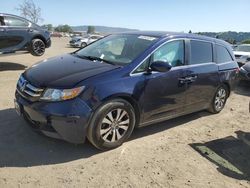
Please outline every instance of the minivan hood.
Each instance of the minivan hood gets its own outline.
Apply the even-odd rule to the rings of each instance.
[[[69,54],[58,56],[48,59],[43,60],[43,61],[32,66],[32,67],[25,71],[24,75],[28,81],[29,81],[33,84],[38,87],[61,88],[72,88],[78,83],[83,80],[101,73],[109,71],[118,67],[116,66],[104,63],[89,61],[91,60],[82,59],[76,56]]]

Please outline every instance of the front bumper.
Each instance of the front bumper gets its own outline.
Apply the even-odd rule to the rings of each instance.
[[[73,47],[80,47],[82,45],[78,43],[70,43],[70,46]]]
[[[51,46],[51,42],[52,44],[50,37],[46,42],[46,48],[49,48]]]
[[[238,62],[239,67],[241,67],[247,63],[250,62],[245,59],[240,58],[236,58],[237,64]]]
[[[241,68],[239,72],[239,79],[241,80],[245,80],[250,81],[250,72],[248,72],[245,70]]]
[[[90,119],[92,115],[92,111],[84,101],[79,98],[74,98],[76,99],[66,101],[58,102],[31,102],[24,98],[16,91],[15,98],[15,102],[18,107],[20,113],[24,118],[32,127],[32,128],[41,132],[47,136],[55,138],[64,140],[69,142],[78,144],[80,143],[84,143],[86,136],[87,129]]]

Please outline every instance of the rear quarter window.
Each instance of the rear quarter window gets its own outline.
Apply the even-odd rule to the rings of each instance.
[[[212,62],[213,60],[212,43],[200,41],[192,40],[190,41],[191,53],[191,57],[190,64],[200,64]]]
[[[233,60],[230,54],[226,48],[222,46],[218,45],[216,45],[217,62],[218,63],[222,63],[226,62],[233,61]]]
[[[8,26],[15,27],[27,27],[29,26],[29,22],[28,22],[24,20],[23,20],[13,17],[8,16],[4,18],[6,19],[4,20],[6,25]]]

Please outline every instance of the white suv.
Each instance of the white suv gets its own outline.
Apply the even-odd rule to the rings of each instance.
[[[70,46],[75,47],[82,47],[82,48],[93,42],[96,42],[94,41],[101,39],[99,38],[103,38],[103,36],[99,35],[89,35],[91,36],[81,37],[75,37],[71,39],[69,43],[70,43]]]
[[[241,66],[249,62],[250,62],[250,44],[241,44],[243,45],[238,45],[238,46],[234,48],[234,54],[237,61],[239,65],[240,66]]]

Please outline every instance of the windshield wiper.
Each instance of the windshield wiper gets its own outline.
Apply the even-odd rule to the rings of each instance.
[[[114,65],[116,65],[116,63],[111,61],[106,60],[99,57],[91,56],[82,56],[80,57],[85,58],[91,60],[95,60],[103,62]]]
[[[113,65],[118,65],[118,63],[103,59],[99,57],[94,56],[80,55],[77,53],[76,54],[77,51],[70,54],[77,56],[78,58],[87,59],[92,61],[96,60],[102,62],[103,62]]]

